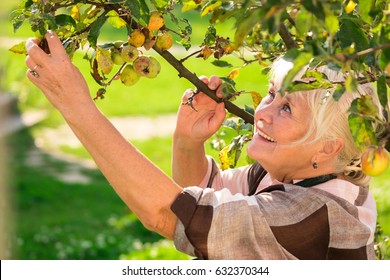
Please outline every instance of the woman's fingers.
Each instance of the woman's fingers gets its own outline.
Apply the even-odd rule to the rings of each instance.
[[[214,75],[210,77],[210,80],[208,85],[211,90],[215,90],[222,84],[222,80],[217,76]]]
[[[48,55],[39,47],[39,40],[38,40],[34,38],[29,38],[26,42],[26,50],[29,57],[37,64],[41,65],[48,59]]]
[[[210,121],[209,126],[212,131],[217,131],[225,119],[226,115],[225,107],[223,102],[222,102],[218,104],[217,104],[215,109],[215,113],[213,117]]]
[[[66,51],[56,33],[52,31],[48,31],[45,36],[46,39],[49,47],[50,53],[54,56],[60,56],[68,58]]]

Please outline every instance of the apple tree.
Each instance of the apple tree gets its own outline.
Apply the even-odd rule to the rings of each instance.
[[[373,83],[384,112],[379,111],[372,98],[362,97],[354,101],[350,108],[349,125],[357,145],[363,151],[362,162],[363,171],[372,177],[388,169],[390,158],[389,90],[390,82],[390,0],[242,0],[236,1],[220,0],[22,0],[10,17],[16,32],[24,23],[30,25],[33,35],[42,38],[41,49],[49,52],[43,36],[49,29],[57,32],[70,58],[79,48],[84,51],[94,79],[100,86],[95,98],[103,98],[113,82],[122,82],[124,86],[132,86],[140,79],[154,79],[161,70],[159,59],[164,59],[176,69],[180,77],[189,81],[199,90],[218,102],[223,102],[230,113],[221,130],[216,136],[212,144],[220,151],[221,167],[227,168],[236,166],[242,148],[251,138],[254,108],[261,100],[259,93],[236,89],[235,78],[240,70],[234,68],[227,77],[222,77],[224,97],[219,99],[184,63],[196,58],[223,68],[231,66],[224,58],[233,54],[242,61],[242,67],[255,62],[261,71],[266,72],[273,60],[282,55],[295,65],[288,73],[282,85],[281,93],[321,88],[332,89],[334,99],[338,100],[345,93],[354,91],[358,84]],[[192,29],[190,20],[186,16],[190,10],[205,18],[203,43],[199,46],[191,46]],[[106,25],[111,25],[115,28],[127,30],[124,40],[105,43],[99,43],[100,30]],[[334,70],[341,72],[345,77],[345,82],[339,83],[333,82],[316,71],[317,66],[325,65]],[[234,103],[234,98],[243,93],[251,94],[253,103],[241,108]],[[232,23],[231,36],[227,37],[220,36],[217,31],[220,23]],[[189,53],[184,58],[178,59],[171,50],[173,44],[183,48]],[[25,54],[25,41],[10,48],[13,52]],[[294,79],[304,65],[310,66],[300,79]],[[142,51],[154,49],[154,54],[146,56]],[[196,110],[190,98],[187,104]]]
[[[48,29],[57,31],[70,58],[80,48],[84,50],[95,81],[101,86],[95,98],[103,98],[112,82],[119,80],[126,86],[131,86],[141,78],[154,79],[162,69],[156,56],[163,58],[177,70],[180,77],[187,79],[198,89],[218,102],[224,102],[227,110],[237,117],[226,120],[224,127],[235,131],[236,135],[228,140],[216,137],[215,145],[220,151],[221,164],[224,168],[236,166],[243,145],[250,139],[253,120],[253,109],[262,98],[257,92],[250,92],[254,103],[240,109],[233,101],[236,96],[248,92],[236,89],[234,79],[239,70],[235,69],[226,77],[222,77],[225,96],[220,99],[200,81],[196,75],[183,64],[189,59],[204,59],[208,63],[224,67],[231,66],[223,58],[234,53],[242,62],[243,67],[251,63],[257,63],[260,71],[266,71],[273,60],[282,55],[293,62],[294,66],[287,75],[282,85],[281,92],[289,92],[319,88],[334,89],[333,98],[337,100],[346,92],[353,91],[358,84],[375,83],[383,112],[379,112],[371,98],[362,97],[352,103],[349,118],[350,128],[358,146],[363,150],[367,150],[362,160],[363,168],[369,175],[376,175],[387,169],[389,162],[390,139],[389,111],[390,61],[390,0],[262,0],[258,1],[250,0],[231,1],[226,0],[32,0],[23,0],[10,17],[15,31],[25,22],[30,25],[35,36],[42,37]],[[185,13],[190,10],[197,11],[201,16],[208,19],[202,44],[184,58],[178,59],[170,50],[174,43],[189,51],[191,47],[192,26]],[[107,24],[127,31],[127,36],[123,40],[100,44],[99,37],[102,27]],[[344,83],[334,83],[316,71],[316,66],[326,65],[332,69],[342,72],[346,78]],[[216,28],[219,23],[232,22],[232,35],[228,38],[219,35]],[[304,65],[311,65],[298,82],[293,79]],[[24,41],[10,49],[15,52],[25,53]],[[143,55],[141,49],[156,51],[154,56]],[[43,39],[40,46],[48,52],[47,44]],[[194,108],[190,98],[188,105]],[[383,113],[385,119],[378,117]]]
[[[378,175],[388,168],[390,139],[388,88],[390,84],[390,0],[362,1],[352,0],[340,1],[330,0],[324,1],[308,0],[258,1],[184,0],[180,1],[146,0],[23,0],[11,16],[15,32],[27,20],[35,35],[42,38],[48,29],[55,30],[60,37],[70,57],[80,48],[86,48],[86,57],[91,66],[91,74],[101,87],[94,98],[103,98],[109,85],[119,78],[125,86],[132,86],[142,77],[155,78],[162,68],[155,57],[142,55],[138,49],[154,49],[156,53],[169,62],[178,72],[180,77],[184,77],[202,91],[218,102],[224,102],[228,111],[241,119],[226,120],[225,126],[236,131],[238,135],[230,139],[228,146],[221,138],[214,142],[219,149],[222,168],[235,167],[244,144],[250,139],[253,109],[262,98],[258,93],[252,92],[253,104],[242,110],[231,101],[245,91],[235,89],[234,78],[239,70],[235,69],[227,77],[223,77],[224,96],[221,100],[199,80],[183,63],[189,59],[214,57],[214,65],[229,66],[223,57],[234,53],[242,60],[243,66],[252,63],[257,63],[266,71],[269,64],[277,57],[282,55],[293,62],[294,66],[287,75],[282,85],[281,92],[289,92],[319,88],[334,88],[333,98],[338,99],[346,92],[353,91],[359,83],[376,83],[378,97],[384,110],[379,112],[371,98],[361,97],[351,104],[349,121],[351,130],[358,146],[366,151],[362,158],[363,170],[370,175]],[[184,17],[187,10],[196,10],[203,16],[208,15],[209,25],[205,27],[204,40],[198,50],[179,60],[169,50],[174,42],[172,34],[179,36],[178,44],[189,50],[191,46],[191,22]],[[126,28],[128,36],[122,40],[103,44],[98,43],[100,30],[106,23],[118,28]],[[346,78],[344,83],[334,83],[314,70],[323,64],[344,74]],[[216,26],[220,23],[232,19],[234,23],[231,39],[218,36]],[[304,65],[311,65],[298,82],[292,80]],[[25,53],[24,41],[10,49],[14,52]],[[48,52],[47,44],[43,39],[40,46]],[[167,20],[173,23],[174,28],[167,28]],[[194,108],[190,97],[188,105]],[[384,113],[385,119],[379,117],[379,113]]]

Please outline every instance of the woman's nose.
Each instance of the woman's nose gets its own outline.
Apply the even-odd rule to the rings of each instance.
[[[255,111],[255,115],[254,116],[255,122],[259,121],[259,120],[268,124],[272,124],[273,118],[273,112],[272,114],[273,108],[272,103],[270,104],[259,104]]]

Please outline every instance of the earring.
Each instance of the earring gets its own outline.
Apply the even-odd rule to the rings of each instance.
[[[313,169],[317,169],[318,167],[318,165],[316,161],[312,164],[313,168]]]

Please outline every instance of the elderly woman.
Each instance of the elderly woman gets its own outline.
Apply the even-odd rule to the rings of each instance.
[[[269,93],[255,111],[255,133],[247,149],[249,155],[258,162],[253,165],[221,172],[211,158],[205,157],[204,142],[219,128],[225,117],[224,105],[216,103],[201,93],[196,96],[195,105],[198,112],[185,105],[180,106],[174,138],[173,155],[173,180],[163,173],[120,134],[95,106],[85,81],[78,69],[71,63],[56,34],[49,31],[46,37],[51,52],[49,56],[38,47],[39,40],[31,39],[27,42],[27,77],[41,89],[51,103],[58,109],[81,142],[86,148],[117,193],[147,228],[175,241],[178,250],[202,259],[370,259],[374,258],[373,239],[376,221],[375,203],[368,189],[368,182],[356,163],[361,153],[355,146],[348,127],[346,108],[349,101],[334,102],[327,91],[305,92],[280,95],[279,90],[283,77],[291,66],[282,60],[275,64]],[[212,89],[216,89],[219,95],[221,81],[216,77],[202,79]]]

